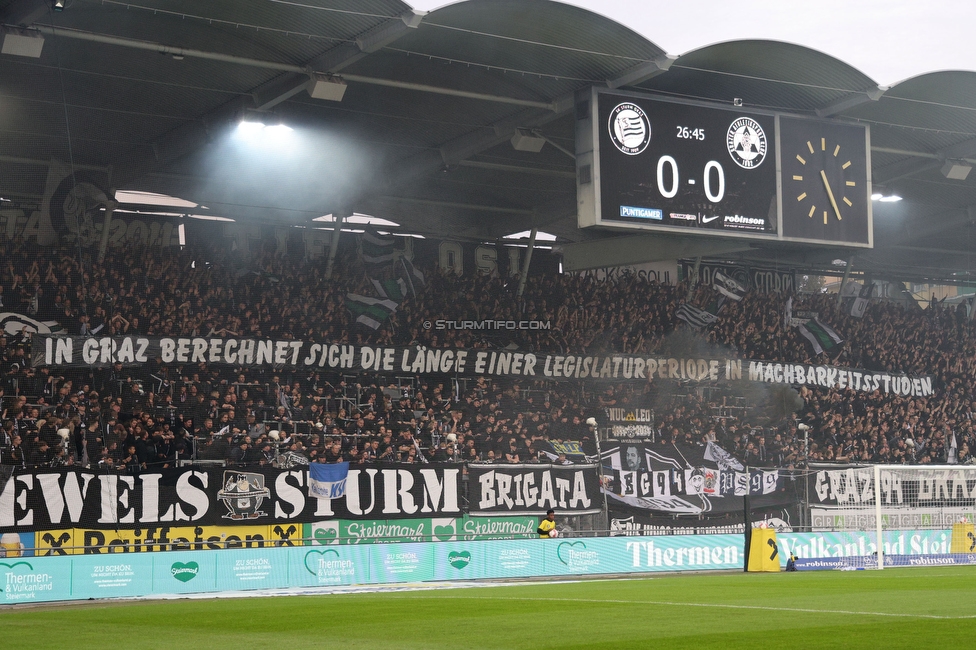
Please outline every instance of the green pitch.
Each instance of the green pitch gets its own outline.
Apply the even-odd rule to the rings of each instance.
[[[692,648],[739,647],[762,648],[802,647],[845,648],[970,648],[976,631],[976,566],[873,571],[776,574],[718,574],[424,591],[294,597],[101,603],[0,610],[0,637],[5,648],[178,648],[182,650],[213,648],[296,650],[300,648],[460,648]]]

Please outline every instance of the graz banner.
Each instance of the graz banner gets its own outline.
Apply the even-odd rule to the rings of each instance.
[[[976,512],[976,469],[970,467],[946,468],[927,467],[922,471],[907,465],[904,469],[885,467],[880,469],[880,485],[882,525],[886,528],[902,528],[908,530],[922,528],[949,527],[960,521],[972,521]],[[832,465],[828,468],[821,466],[807,476],[811,521],[814,530],[873,530],[876,525],[876,491],[873,467]]]
[[[166,525],[181,526],[243,524],[253,525],[296,524],[332,519],[392,519],[429,516],[456,516],[461,514],[461,465],[437,463],[424,465],[392,464],[349,469],[346,496],[338,499],[320,499],[308,495],[308,470],[201,468],[190,467],[131,475],[83,470],[41,470],[16,473],[0,486],[0,532],[25,530],[130,528]]]
[[[280,368],[285,367],[426,375],[525,377],[550,380],[603,380],[647,382],[652,379],[692,381],[749,380],[771,383],[855,389],[864,392],[879,390],[887,394],[921,396],[933,395],[933,378],[825,366],[773,363],[726,358],[678,358],[644,357],[620,354],[600,355],[556,355],[506,350],[412,347],[379,347],[287,340],[186,337],[182,338],[120,337],[88,337],[37,333],[33,338],[31,357],[33,367],[69,368],[73,367],[104,368],[116,363],[138,366],[157,358],[165,364],[198,364]]]
[[[606,495],[611,519],[636,521],[643,526],[675,525],[675,518],[687,517],[690,526],[696,520],[713,519],[720,525],[732,526],[741,522],[744,496],[750,495],[752,507],[762,509],[795,506],[796,490],[791,476],[786,472],[776,469],[747,469],[733,456],[712,442],[705,447],[671,444],[653,445],[630,441],[605,442],[601,452],[603,468],[603,491]],[[654,523],[653,518],[663,518],[666,523]]]
[[[551,508],[564,515],[598,514],[602,508],[602,499],[599,494],[599,480],[596,465],[552,465],[530,464],[511,465],[497,464],[468,464],[468,503],[471,516],[483,516],[503,514],[514,515],[543,515]]]

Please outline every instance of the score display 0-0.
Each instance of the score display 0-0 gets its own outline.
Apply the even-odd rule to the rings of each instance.
[[[679,231],[867,246],[871,245],[870,222],[868,138],[865,127],[747,111],[739,107],[709,106],[593,90],[590,124],[578,130],[580,226]],[[777,146],[824,154],[809,167],[843,172],[843,177],[820,182],[824,189],[832,188],[831,181],[843,184],[844,194],[831,204],[826,198],[816,210],[817,218],[808,217],[810,205],[802,206],[804,219],[797,217],[801,208],[785,203],[793,195],[792,186],[783,191],[784,179],[777,169]],[[834,165],[837,143],[828,151],[819,144],[826,142],[844,143],[844,160]],[[791,172],[789,182],[794,186],[802,174]],[[822,220],[823,209],[829,210],[832,219]]]

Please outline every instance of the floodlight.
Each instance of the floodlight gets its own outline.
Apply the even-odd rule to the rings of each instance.
[[[511,139],[511,144],[515,150],[536,153],[540,152],[546,142],[545,138],[533,133],[527,129],[519,128]]]
[[[0,39],[2,39],[2,49],[0,49],[0,53],[5,54],[34,58],[40,58],[45,40],[41,34],[34,32],[17,30],[10,28],[2,28],[0,31]]]
[[[341,102],[347,87],[345,82],[340,78],[319,74],[313,74],[307,85],[307,91],[312,98],[332,101]]]
[[[965,181],[972,169],[972,165],[959,161],[954,161],[950,160],[945,163],[941,170],[941,172],[946,179]]]

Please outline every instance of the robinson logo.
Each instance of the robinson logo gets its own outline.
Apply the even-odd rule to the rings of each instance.
[[[727,146],[731,157],[741,168],[750,169],[758,167],[765,158],[767,150],[767,138],[760,124],[749,117],[740,117],[733,121],[728,130],[727,137]]]
[[[610,113],[608,129],[611,140],[618,150],[627,155],[636,155],[641,153],[647,148],[651,138],[651,126],[645,113],[641,108],[632,103],[625,102],[616,106]]]

